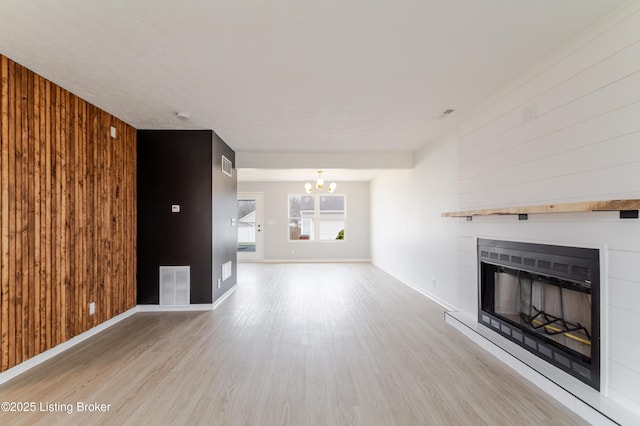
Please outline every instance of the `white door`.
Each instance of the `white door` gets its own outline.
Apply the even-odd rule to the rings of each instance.
[[[238,195],[238,261],[262,261],[262,193],[242,193],[241,191]]]

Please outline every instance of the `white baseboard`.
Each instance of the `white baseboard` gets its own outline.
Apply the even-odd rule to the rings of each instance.
[[[236,284],[228,290],[217,300],[213,303],[209,304],[195,304],[176,306],[145,305],[137,305],[138,312],[178,312],[201,311],[211,311],[215,309],[237,289],[237,284]]]
[[[228,290],[219,298],[212,304],[212,309],[215,309],[227,299],[232,293],[236,291],[237,287],[237,284],[234,284],[233,287],[232,287]]]
[[[184,312],[193,311],[209,311],[213,310],[213,304],[190,304],[192,305],[174,306],[146,305],[137,305],[137,312],[169,312],[186,311]]]
[[[415,284],[410,281],[396,278],[404,284],[408,286],[419,293],[435,302],[447,310],[451,311],[456,310],[456,308],[437,296],[426,291],[419,287]]]
[[[56,356],[95,335],[120,322],[138,312],[137,306],[125,312],[110,319],[72,338],[11,368],[1,373],[0,374],[0,384],[4,383],[40,364]]]
[[[60,354],[78,344],[96,335],[110,327],[139,312],[156,312],[179,311],[210,311],[215,309],[237,289],[237,285],[235,285],[222,296],[212,304],[197,304],[180,307],[161,307],[157,305],[139,305],[88,330],[66,341],[11,368],[1,373],[0,374],[0,385]]]
[[[379,266],[380,265],[373,264],[374,266],[395,278],[397,280],[411,288],[417,292],[430,299],[441,306],[447,310],[452,311],[458,310],[457,308],[435,295],[423,289],[414,283],[410,281],[403,278],[399,277],[392,273]]]

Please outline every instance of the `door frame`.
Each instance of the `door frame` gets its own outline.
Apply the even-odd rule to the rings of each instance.
[[[246,252],[237,252],[237,262],[263,262],[263,225],[262,227],[263,220],[263,192],[237,192],[237,200],[246,199],[254,199],[256,203],[256,251],[252,253]],[[238,226],[239,224],[239,218],[238,219]]]

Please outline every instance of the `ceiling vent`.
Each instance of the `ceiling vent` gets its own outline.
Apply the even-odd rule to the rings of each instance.
[[[456,111],[453,109],[446,109],[436,116],[438,117],[437,118],[441,119],[449,116]]]

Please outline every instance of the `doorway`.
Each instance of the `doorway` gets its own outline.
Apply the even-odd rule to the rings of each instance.
[[[237,247],[238,255],[238,261],[243,262],[259,262],[263,260],[262,249],[262,203],[263,193],[258,193],[240,192],[237,197],[238,201],[238,243]]]

